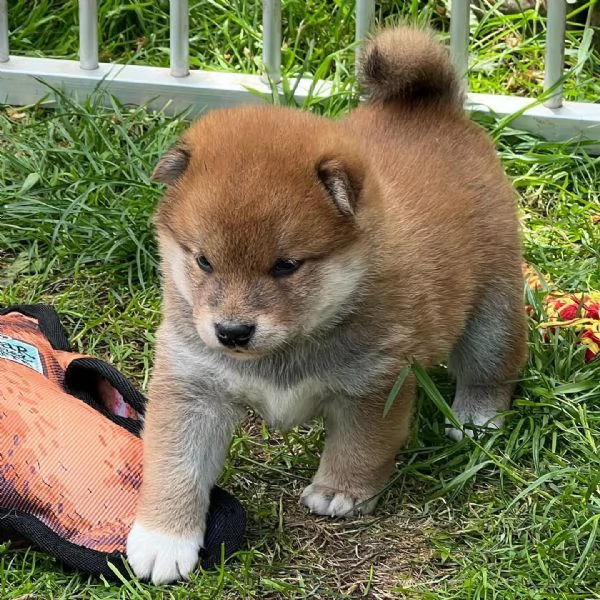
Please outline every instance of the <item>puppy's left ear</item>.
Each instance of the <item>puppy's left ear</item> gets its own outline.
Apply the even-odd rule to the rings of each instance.
[[[151,180],[169,185],[176,181],[184,174],[188,167],[190,159],[190,153],[183,145],[177,145],[167,152],[158,162],[151,176]]]
[[[340,212],[346,216],[353,216],[356,211],[357,205],[363,186],[363,175],[362,170],[356,166],[336,158],[327,158],[322,160],[317,164],[316,169],[317,177],[325,189]]]

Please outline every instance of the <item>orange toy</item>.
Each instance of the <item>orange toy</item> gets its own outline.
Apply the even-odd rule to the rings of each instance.
[[[113,575],[109,561],[122,573],[126,573],[122,559],[128,533],[133,521],[142,471],[142,446],[139,434],[146,400],[114,367],[95,358],[70,352],[68,341],[56,314],[49,306],[18,306],[0,312],[0,530],[3,536],[25,538],[69,565],[96,574]],[[245,525],[245,514],[240,504],[224,490],[215,487],[212,493],[205,548],[200,558],[204,568],[221,563],[221,542],[226,556],[240,547]]]
[[[600,356],[600,292],[591,291],[586,293],[574,294],[568,294],[558,291],[550,291],[544,299],[543,304],[545,312],[545,320],[539,323],[539,327],[543,335],[547,331],[554,331],[559,328],[572,328],[579,334],[578,341],[585,346],[585,360],[589,362]],[[528,285],[533,289],[538,291],[547,289],[550,283],[548,279],[543,278],[529,267],[525,266],[524,271]],[[528,311],[534,310],[530,306]]]

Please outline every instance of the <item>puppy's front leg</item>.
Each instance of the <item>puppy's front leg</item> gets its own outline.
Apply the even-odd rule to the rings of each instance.
[[[238,410],[226,396],[207,381],[182,379],[181,373],[176,374],[159,359],[151,385],[143,437],[144,441],[143,479],[135,522],[128,537],[127,548],[128,560],[137,577],[150,580],[155,584],[162,584],[188,577],[198,562],[198,553],[203,544],[206,517],[209,506],[209,494],[221,472],[238,414]]]
[[[407,438],[415,390],[414,380],[409,375],[386,418],[383,414],[388,394],[386,389],[367,398],[333,401],[326,407],[324,413],[327,430],[327,436],[319,467],[312,483],[302,493],[301,502],[316,514],[344,517],[358,513],[367,514],[373,512],[378,500],[375,496],[385,486],[395,465],[395,456],[404,444]]]

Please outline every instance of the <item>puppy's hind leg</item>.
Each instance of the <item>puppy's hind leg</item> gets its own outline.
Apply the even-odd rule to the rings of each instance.
[[[462,425],[501,427],[503,419],[498,413],[509,408],[517,377],[526,357],[526,334],[525,313],[522,298],[522,280],[519,275],[507,280],[489,285],[486,292],[471,314],[465,330],[452,351],[449,366],[457,381],[456,393],[453,405],[453,411]],[[463,432],[456,428],[451,428],[446,434],[457,441],[463,438]]]

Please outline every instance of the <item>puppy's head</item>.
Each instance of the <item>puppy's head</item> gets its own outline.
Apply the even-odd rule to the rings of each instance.
[[[279,108],[248,108],[214,111],[191,126],[179,143],[160,160],[152,177],[168,186],[155,218],[158,231],[166,285],[191,305],[195,330],[207,346],[240,358],[251,358],[270,353],[303,336],[316,336],[349,313],[354,307],[369,267],[369,238],[360,222],[369,186],[364,161],[337,124],[297,111]]]

